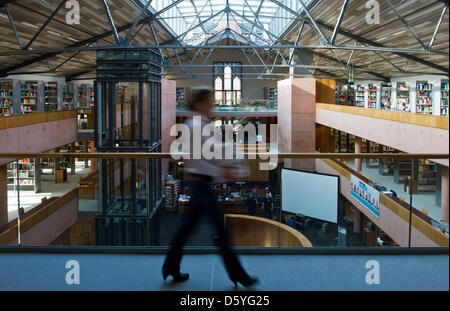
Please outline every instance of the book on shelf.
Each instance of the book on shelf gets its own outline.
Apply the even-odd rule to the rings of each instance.
[[[410,87],[404,82],[399,82],[397,85],[397,102],[396,107],[393,108],[398,111],[409,112],[411,111],[410,104]]]
[[[36,81],[26,81],[21,83],[21,107],[22,113],[27,113],[32,112],[37,110],[38,87],[38,82]]]
[[[433,86],[427,82],[423,81],[423,82],[418,81],[416,84],[416,113],[425,114],[431,114],[433,113],[433,109],[432,90]]]
[[[382,85],[381,88],[381,101],[380,108],[389,110],[393,108],[391,104],[392,91],[392,87],[389,85]]]
[[[57,110],[58,99],[57,82],[47,82],[45,85],[45,93],[44,110],[47,111],[52,111]]]
[[[35,182],[35,166],[34,159],[26,158],[18,161],[11,162],[7,166],[7,179],[8,187],[11,188],[16,189],[17,185],[22,186],[34,186]]]
[[[449,100],[449,81],[441,81],[441,94],[440,111],[440,115],[443,116],[448,116]]]
[[[13,113],[13,86],[12,82],[4,81],[0,81],[0,115],[5,115],[5,116],[9,115]]]

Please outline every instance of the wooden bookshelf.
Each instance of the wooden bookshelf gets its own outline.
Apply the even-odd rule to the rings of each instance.
[[[440,115],[443,116],[448,116],[449,100],[449,80],[442,80],[441,83],[441,94],[440,111]]]
[[[402,159],[400,160],[395,160],[394,163],[395,167],[394,168],[394,181],[397,183],[403,183],[405,178],[411,176],[412,170],[412,160],[410,159]]]
[[[435,163],[428,160],[419,160],[419,174],[418,191],[421,192],[433,192],[437,189],[436,188],[437,168]]]
[[[73,108],[74,100],[74,85],[72,84],[66,84],[63,89],[63,109],[71,109]]]
[[[19,184],[20,190],[35,190],[35,164],[34,159],[30,158],[26,158],[21,160],[12,162],[7,165],[7,179],[8,189],[16,191],[17,189],[17,180]]]
[[[379,153],[380,151],[380,145],[376,143],[368,141],[364,139],[362,139],[362,153]],[[367,169],[368,168],[378,167],[379,166],[379,162],[378,159],[366,159],[365,161]]]
[[[395,110],[400,111],[407,112],[411,112],[410,101],[410,89],[409,85],[404,82],[401,82],[397,83],[396,95],[397,99],[397,103],[395,109]]]
[[[264,87],[264,99],[269,100],[277,100],[278,96],[277,88],[273,87]]]
[[[89,107],[93,108],[94,106],[95,98],[95,94],[94,89],[95,88],[91,87],[89,93]]]
[[[390,84],[382,84],[381,87],[381,104],[380,108],[383,109],[389,110],[392,109],[391,101],[392,93],[392,88]]]
[[[368,87],[368,108],[372,108],[373,109],[377,108],[377,86],[375,85],[369,84]]]
[[[182,105],[188,104],[187,103],[190,89],[186,87],[177,87],[176,90],[176,103]]]
[[[361,107],[365,107],[365,88],[362,86],[357,86],[357,88],[355,94],[355,98],[356,106]]]
[[[351,106],[355,106],[355,89],[354,85],[347,85],[347,92],[346,97],[347,105]]]
[[[416,86],[416,113],[425,114],[433,114],[433,100],[432,91],[433,85],[429,83],[426,81],[417,81]]]
[[[346,91],[343,85],[338,85],[336,91],[336,104],[343,105],[347,104],[346,103],[345,99],[345,95]]]
[[[24,113],[29,113],[35,111],[37,111],[38,93],[38,82],[36,81],[25,81],[21,83],[21,112]]]
[[[88,107],[88,90],[89,86],[85,84],[78,86],[77,91],[78,89],[78,106],[83,108]]]
[[[57,110],[58,102],[58,90],[57,92],[58,83],[56,82],[47,82],[45,85],[45,99],[44,110],[47,111],[53,111]]]
[[[13,81],[11,80],[3,80],[1,81],[0,82],[0,116],[7,116],[13,114]]]
[[[395,164],[393,159],[380,159],[378,160],[379,164],[379,174],[382,175],[393,175],[394,173]],[[395,153],[398,151],[394,149],[386,146],[382,146],[382,152],[385,153]]]
[[[165,210],[168,211],[176,211],[178,207],[178,201],[180,193],[181,187],[180,181],[178,180],[175,180],[171,181],[167,181],[165,184]]]

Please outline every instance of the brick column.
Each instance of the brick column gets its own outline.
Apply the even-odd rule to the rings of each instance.
[[[278,82],[278,138],[279,148],[281,152],[291,153],[315,152],[315,140],[316,130],[315,125],[316,79],[312,78],[291,78]],[[284,159],[285,167],[290,168],[311,171],[315,170],[315,159]]]

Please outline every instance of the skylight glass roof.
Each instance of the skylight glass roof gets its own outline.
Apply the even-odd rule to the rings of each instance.
[[[264,44],[276,41],[278,36],[283,30],[296,16],[276,3],[269,0],[153,0],[151,4],[152,11],[158,14],[158,18],[166,23],[176,34],[182,43],[190,45],[208,43],[208,39],[227,29],[231,29],[230,36],[234,37],[239,35],[240,41],[247,40],[253,43]],[[296,12],[302,12],[300,1],[307,5],[313,0],[276,0]],[[141,0],[145,5],[148,0]]]

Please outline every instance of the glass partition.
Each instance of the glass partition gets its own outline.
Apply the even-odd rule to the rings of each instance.
[[[333,154],[283,154],[272,152],[275,157],[270,170],[262,169],[261,163],[267,162],[253,145],[246,144],[243,149],[247,154],[246,158],[237,162],[249,168],[246,174],[231,181],[219,180],[210,182],[209,186],[215,197],[217,206],[224,218],[224,226],[229,230],[231,245],[245,247],[394,247],[448,246],[448,221],[442,220],[443,212],[440,205],[442,159],[425,159],[414,156],[390,154],[370,154],[357,157],[349,153]],[[53,178],[42,178],[45,168],[42,163],[57,156],[50,152],[32,161],[33,167],[23,165],[24,160],[12,161],[8,169],[8,222],[0,228],[0,241],[2,245],[36,245],[109,246],[168,246],[179,225],[191,213],[193,189],[184,169],[185,161],[172,159],[170,154],[156,153],[141,154],[137,157],[130,153],[122,154],[108,153],[101,155],[66,153],[65,158],[75,158],[76,169],[73,174],[64,166],[50,172]],[[217,244],[217,233],[204,216],[186,242],[188,246],[211,247]],[[376,157],[380,166],[393,160],[393,173],[387,173],[364,163]],[[26,188],[29,176],[40,187]],[[76,221],[69,217],[57,216],[59,211],[63,214],[76,214]],[[313,169],[304,170],[304,162],[313,163]],[[227,167],[226,160],[214,160],[216,164]],[[59,226],[43,226],[43,221],[54,222]],[[45,239],[52,234],[51,242]]]

